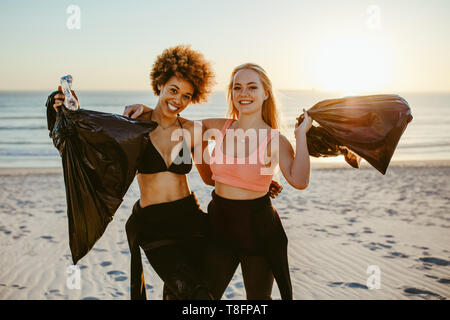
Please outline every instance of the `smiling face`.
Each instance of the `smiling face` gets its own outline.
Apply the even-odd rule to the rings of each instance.
[[[163,113],[168,116],[174,116],[179,113],[183,111],[191,102],[194,94],[194,86],[190,82],[179,77],[173,76],[166,83],[162,85],[157,85],[160,92],[159,97],[158,105]]]
[[[242,69],[236,73],[233,80],[232,95],[232,100],[235,107],[239,112],[239,114],[250,114],[258,111],[260,114],[263,103],[268,96],[268,93],[264,89],[263,85],[257,72],[249,69]]]

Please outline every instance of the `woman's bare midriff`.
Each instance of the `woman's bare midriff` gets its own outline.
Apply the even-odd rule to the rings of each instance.
[[[187,176],[173,173],[168,171],[166,172],[161,172],[153,174],[138,174],[137,178],[140,190],[140,206],[143,207],[150,205],[174,201],[187,197],[191,194],[187,180]]]
[[[215,184],[215,193],[219,196],[227,199],[238,200],[250,200],[259,198],[265,196],[267,192],[258,192],[236,187],[221,183],[216,181]]]

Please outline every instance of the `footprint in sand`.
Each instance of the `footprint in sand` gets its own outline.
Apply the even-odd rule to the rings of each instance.
[[[343,285],[345,283],[341,282],[333,282],[328,285],[331,287],[338,287]]]
[[[364,244],[363,246],[370,249],[370,250],[375,251],[381,249],[381,248],[376,245],[378,244],[371,242],[373,243],[368,244]]]
[[[18,200],[17,203],[18,206],[21,207],[28,205],[33,205],[33,202],[31,201],[25,200],[27,201]]]
[[[7,230],[4,226],[0,226],[0,232],[3,232],[8,235],[11,234],[11,231]]]
[[[125,274],[124,272],[117,270],[113,270],[106,273],[109,275],[114,276],[115,276],[114,280],[117,282],[124,281],[128,279],[127,276],[121,276]]]
[[[331,287],[346,287],[358,289],[367,289],[368,291],[368,287],[365,285],[364,285],[357,283],[352,282],[352,283],[337,282],[333,282],[328,285]]]
[[[450,262],[439,258],[431,257],[422,257],[424,258],[419,258],[419,260],[427,264],[433,264],[441,266],[449,266],[450,264]]]
[[[233,288],[230,286],[229,285],[225,291],[225,294],[226,298],[231,299],[235,297],[235,294]]]
[[[405,296],[418,295],[426,299],[430,298],[431,297],[429,296],[438,298],[442,300],[445,299],[445,298],[435,293],[428,290],[424,290],[416,288],[408,288],[404,289]]]
[[[106,273],[109,275],[120,275],[125,274],[124,272],[117,270],[113,270]]]
[[[346,225],[351,226],[352,226],[354,222],[355,223],[358,222],[357,219],[357,217],[353,217],[352,218],[348,218],[344,219],[347,220],[348,224]]]
[[[365,285],[364,285],[357,283],[347,283],[346,286],[352,288],[363,289],[367,289],[369,288]]]
[[[116,290],[116,292],[112,293],[111,294],[112,298],[113,297],[123,296],[124,294],[121,292]]]
[[[52,243],[56,243],[57,242],[53,240],[53,236],[41,236],[40,238],[47,240]]]
[[[56,297],[60,298],[63,297],[68,298],[65,295],[61,294],[60,290],[58,289],[51,289],[43,294],[49,299]]]
[[[404,258],[408,258],[409,256],[399,252],[391,252],[391,255],[397,257]]]
[[[399,257],[397,258],[408,258],[409,256],[399,252],[390,252],[390,255],[388,256],[382,256],[385,258],[391,258],[391,259]]]
[[[396,215],[398,212],[395,210],[391,209],[387,209],[386,212],[390,215]]]
[[[378,250],[383,248],[387,248],[388,249],[392,248],[392,246],[381,243],[379,243],[371,242],[371,243],[363,245],[364,247],[368,248],[373,251]]]
[[[1,283],[0,282],[0,286],[15,288],[19,290],[23,290],[24,289],[28,287],[17,285],[18,284],[9,285]]]
[[[120,277],[116,277],[114,280],[117,282],[124,281],[128,279],[128,277],[126,276],[118,276]]]

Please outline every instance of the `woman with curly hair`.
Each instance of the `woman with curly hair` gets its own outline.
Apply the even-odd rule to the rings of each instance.
[[[211,299],[212,297],[202,278],[202,259],[204,252],[206,220],[194,193],[190,191],[186,175],[190,172],[192,167],[191,151],[194,157],[207,147],[207,143],[201,140],[194,141],[194,123],[178,115],[192,103],[200,103],[206,101],[214,82],[214,74],[209,62],[198,52],[193,50],[188,46],[179,45],[165,50],[156,58],[150,76],[153,91],[159,98],[152,112],[141,118],[157,122],[158,126],[149,135],[149,142],[138,166],[137,178],[140,191],[140,198],[134,205],[132,214],[125,225],[131,253],[131,299],[147,299],[141,257],[139,248],[143,249],[150,263],[164,283],[163,299]],[[205,183],[212,184],[210,168],[205,162],[196,160],[196,166]],[[63,104],[64,96],[61,92],[56,97],[55,109]],[[171,137],[179,131],[181,141],[174,141]]]

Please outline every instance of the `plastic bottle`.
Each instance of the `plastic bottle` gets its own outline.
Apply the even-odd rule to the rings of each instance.
[[[73,110],[78,110],[79,108],[78,102],[77,102],[76,98],[72,95],[71,88],[72,83],[73,79],[71,75],[67,75],[62,77],[61,78],[60,82],[65,98],[64,104],[68,109]]]

